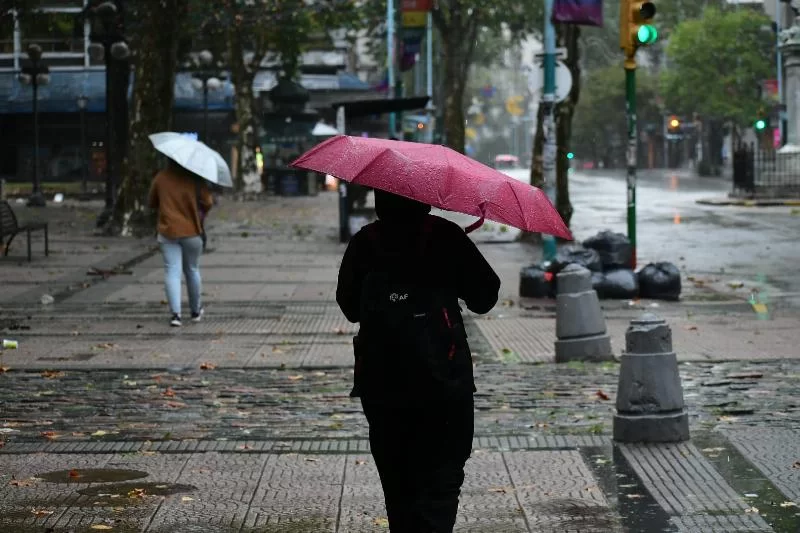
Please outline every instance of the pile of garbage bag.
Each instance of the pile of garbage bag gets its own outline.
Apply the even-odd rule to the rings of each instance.
[[[557,276],[567,265],[577,264],[592,271],[592,287],[601,299],[630,299],[643,298],[675,301],[679,300],[681,291],[681,281],[680,272],[674,264],[667,262],[650,263],[637,272],[630,269],[634,249],[625,234],[603,231],[583,242],[582,246],[572,245],[559,250],[555,259],[547,265],[532,265],[522,269],[520,275],[520,296],[532,298],[554,298],[557,293]]]

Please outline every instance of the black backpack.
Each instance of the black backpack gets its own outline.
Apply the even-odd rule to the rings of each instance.
[[[356,363],[355,387],[352,396],[361,396],[375,402],[409,405],[434,399],[470,394],[474,391],[472,361],[455,289],[444,286],[441,276],[434,275],[428,251],[433,218],[426,217],[418,248],[412,257],[401,257],[387,253],[381,242],[380,223],[370,225],[366,229],[376,257],[363,281],[360,308],[361,320],[359,334],[354,340]]]

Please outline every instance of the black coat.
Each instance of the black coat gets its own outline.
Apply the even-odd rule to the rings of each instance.
[[[385,254],[395,257],[397,261],[424,261],[423,271],[430,281],[451,289],[466,305],[469,310],[481,314],[490,311],[497,302],[500,280],[473,242],[458,225],[442,218],[427,214],[398,220],[378,220],[370,225],[377,225],[378,240]],[[336,299],[341,309],[350,322],[360,322],[361,288],[365,277],[378,260],[374,244],[366,227],[352,237],[343,257],[339,272]],[[425,256],[421,259],[417,258],[419,245],[425,223],[424,217],[428,217],[429,231],[426,237]],[[408,264],[409,269],[415,265]]]

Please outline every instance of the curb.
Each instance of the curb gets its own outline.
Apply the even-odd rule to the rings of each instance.
[[[720,206],[764,207],[785,206],[800,206],[800,199],[726,199],[702,199],[696,200],[696,203],[701,205]]]

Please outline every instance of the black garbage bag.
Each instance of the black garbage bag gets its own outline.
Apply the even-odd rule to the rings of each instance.
[[[552,295],[553,289],[550,282],[554,275],[535,265],[522,268],[520,272],[520,278],[519,293],[520,297],[537,298],[544,298]]]
[[[599,254],[603,268],[603,270],[612,270],[622,268],[629,268],[632,260],[632,247],[627,237],[620,233],[616,233],[606,230],[584,241],[582,245],[586,248],[596,250]]]
[[[656,263],[651,263],[642,268],[637,275],[640,287],[640,297],[645,298],[675,301],[679,300],[681,292],[681,277],[679,269],[673,264],[669,262],[660,262]]]
[[[639,286],[637,276],[632,270],[628,269],[620,268],[601,273],[597,273],[592,277],[593,289],[597,292],[599,299],[631,299],[639,297]]]
[[[558,250],[555,259],[552,261],[547,270],[555,275],[562,271],[568,264],[577,264],[595,272],[599,272],[603,270],[603,265],[599,253],[594,250],[585,248],[578,246],[570,246]]]

